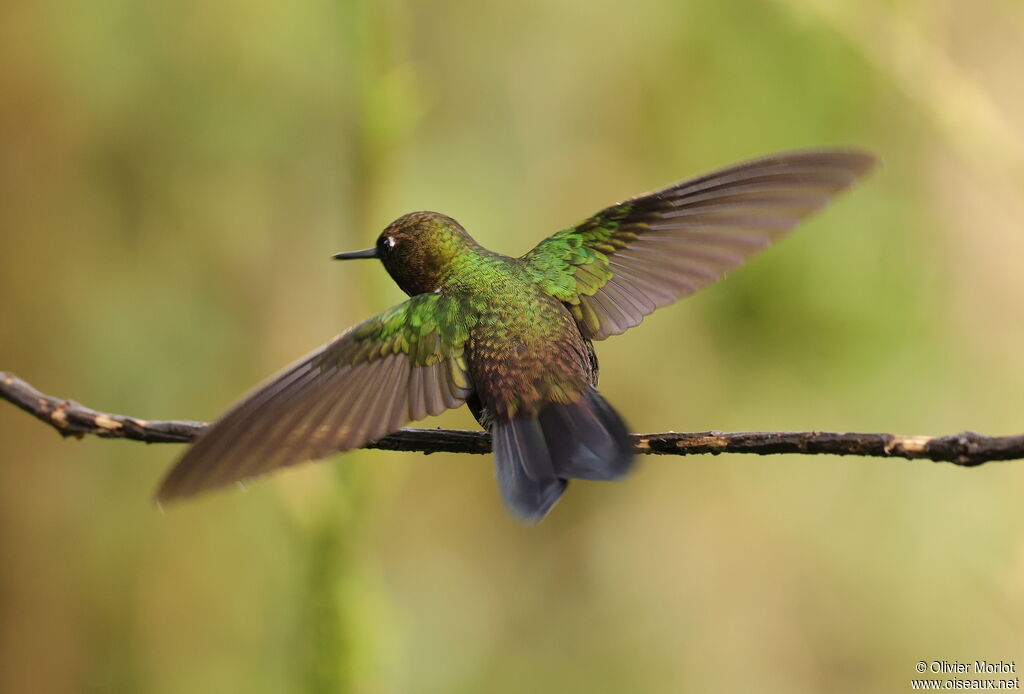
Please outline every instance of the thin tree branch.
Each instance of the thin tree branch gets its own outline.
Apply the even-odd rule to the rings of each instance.
[[[897,435],[883,433],[764,432],[713,432],[632,434],[636,453],[671,455],[736,453],[757,454],[826,454],[908,458],[947,462],[970,467],[992,461],[1024,458],[1024,436],[987,436],[971,432],[939,437]],[[183,443],[194,440],[207,425],[203,422],[171,420],[148,420],[96,411],[75,402],[46,395],[11,373],[0,371],[0,397],[8,401],[56,429],[62,436],[120,438],[153,443]],[[490,434],[481,431],[406,428],[386,436],[364,448],[428,453],[441,452],[484,454],[491,451]]]

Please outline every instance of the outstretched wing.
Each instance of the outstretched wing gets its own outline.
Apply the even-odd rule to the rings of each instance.
[[[157,493],[158,500],[167,501],[265,473],[273,469],[359,447],[401,427],[404,423],[462,405],[472,390],[464,352],[472,313],[461,309],[459,300],[448,295],[421,294],[352,328],[255,389],[212,424],[173,467]]]
[[[854,150],[792,151],[749,161],[613,205],[578,225],[547,238],[522,258],[542,289],[568,305],[586,338],[597,340],[620,333],[640,323],[644,316],[721,278],[728,270],[737,267],[824,205],[874,167],[877,161],[871,153]]]

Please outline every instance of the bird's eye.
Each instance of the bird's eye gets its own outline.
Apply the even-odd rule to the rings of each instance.
[[[397,242],[394,237],[389,236],[380,239],[378,243],[379,251],[381,256],[385,257],[389,255],[395,246]]]

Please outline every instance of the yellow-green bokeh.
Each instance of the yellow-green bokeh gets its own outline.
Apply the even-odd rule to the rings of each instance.
[[[599,346],[603,392],[637,430],[811,430],[1017,433],[1024,429],[1024,81],[1024,8],[1013,1],[641,0],[626,5],[565,0],[519,2],[172,2],[7,0],[0,7],[0,364],[46,391],[106,410],[153,418],[212,419],[240,392],[342,329],[402,298],[378,264],[332,264],[332,252],[367,247],[386,222],[411,209],[434,209],[456,217],[485,245],[511,255],[617,199],[732,161],[791,147],[847,143],[872,148],[886,161],[879,174],[727,281],[648,318],[641,327]],[[551,516],[535,528],[518,527],[502,509],[488,458],[358,451],[159,513],[149,494],[180,448],[100,440],[65,441],[12,407],[0,405],[0,691],[23,692],[753,692],[904,692],[918,660],[1024,660],[1024,466],[1012,462],[968,470],[923,462],[799,457],[650,458],[623,484],[575,483]],[[473,427],[468,414],[455,411],[435,423]]]

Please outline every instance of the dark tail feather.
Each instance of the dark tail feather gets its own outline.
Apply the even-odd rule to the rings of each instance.
[[[492,430],[496,470],[500,488],[506,505],[515,516],[527,524],[537,522],[545,515],[559,498],[566,487],[566,482],[555,475],[552,458],[538,420],[525,418],[495,423]]]
[[[579,401],[568,405],[548,404],[537,419],[523,418],[494,423],[492,432],[498,480],[506,504],[517,517],[526,522],[537,522],[548,512],[564,491],[568,478],[599,480],[618,480],[630,470],[633,455],[627,427],[615,411],[591,387]]]
[[[627,427],[619,415],[600,395],[595,389],[589,388],[580,400],[568,405],[550,404],[541,412],[539,421],[559,477],[593,480],[614,480],[622,478],[630,470],[633,458],[633,450]]]

